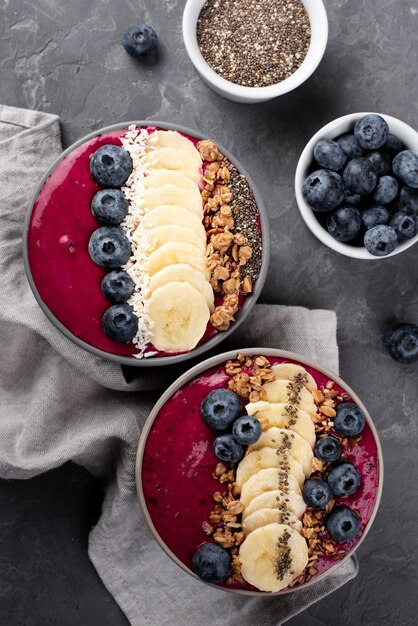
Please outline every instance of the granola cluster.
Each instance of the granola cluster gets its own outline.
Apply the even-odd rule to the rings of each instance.
[[[211,324],[218,330],[223,331],[228,329],[238,308],[240,292],[247,294],[252,292],[253,284],[251,276],[246,274],[245,267],[253,255],[253,249],[248,243],[245,236],[240,232],[236,232],[232,207],[233,193],[231,188],[228,184],[230,180],[230,164],[228,160],[218,149],[215,143],[208,140],[201,140],[197,146],[202,160],[206,163],[203,178],[205,184],[201,193],[204,207],[204,225],[207,232],[207,254],[211,285],[215,293],[223,297],[222,305],[217,306],[210,319]]]
[[[274,380],[274,375],[271,369],[271,365],[269,361],[266,357],[260,355],[253,358],[238,354],[235,361],[230,360],[226,362],[225,369],[226,373],[232,377],[228,383],[228,387],[242,398],[247,399],[251,402],[256,402],[264,399],[266,393],[262,388],[263,384]]]
[[[214,509],[210,513],[207,521],[203,522],[202,527],[203,531],[208,535],[213,537],[214,541],[222,547],[229,550],[231,555],[231,563],[232,575],[227,580],[228,585],[233,581],[245,583],[240,573],[241,567],[238,556],[239,548],[245,537],[241,522],[241,517],[244,507],[239,498],[239,488],[235,481],[235,469],[232,463],[229,467],[223,463],[218,463],[213,476],[226,488],[222,491],[216,491],[213,495],[213,499],[215,503]]]

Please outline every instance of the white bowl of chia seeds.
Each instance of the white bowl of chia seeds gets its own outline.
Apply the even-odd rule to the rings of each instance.
[[[293,90],[307,80],[319,65],[326,48],[328,36],[328,19],[322,0],[277,0],[273,3],[268,0],[187,0],[183,16],[183,38],[188,55],[204,81],[217,93],[230,100],[245,103],[254,103],[270,100]]]

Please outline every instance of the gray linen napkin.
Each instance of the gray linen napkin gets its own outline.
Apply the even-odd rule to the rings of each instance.
[[[107,487],[101,518],[90,534],[89,554],[99,574],[133,626],[195,625],[228,626],[262,622],[265,626],[276,626],[354,577],[357,572],[356,560],[350,560],[339,567],[333,576],[305,590],[280,598],[243,598],[208,587],[191,578],[170,561],[150,535],[140,512],[135,493],[134,460],[141,428],[153,403],[164,385],[179,374],[179,369],[141,371],[128,382],[120,367],[97,358],[81,350],[60,334],[46,318],[32,296],[23,271],[21,234],[25,211],[36,184],[53,159],[61,152],[59,121],[57,116],[0,105],[0,274],[2,278],[2,296],[0,300],[0,343],[2,350],[0,369],[1,398],[0,403],[0,476],[4,478],[28,478],[72,460],[106,481]],[[334,312],[258,304],[249,320],[236,333],[227,347],[272,346],[303,353],[338,372],[338,351],[336,341],[336,318]]]

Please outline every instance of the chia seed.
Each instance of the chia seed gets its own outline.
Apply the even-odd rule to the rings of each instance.
[[[197,24],[197,41],[203,57],[216,73],[235,84],[252,87],[264,87],[279,83],[292,75],[300,66],[307,54],[311,38],[310,21],[301,0],[207,0],[202,9]]]
[[[242,233],[246,240],[247,245],[251,246],[253,252],[251,258],[242,269],[243,275],[249,276],[254,284],[259,274],[261,266],[262,248],[262,244],[261,231],[259,225],[259,211],[252,191],[244,175],[242,175],[232,163],[229,164],[230,176],[230,180],[228,184],[232,192],[233,198],[230,204],[234,221],[234,230]]]
[[[279,539],[277,546],[276,574],[278,579],[282,580],[291,568],[292,564],[291,551],[288,543],[291,536],[289,532],[285,531]]]

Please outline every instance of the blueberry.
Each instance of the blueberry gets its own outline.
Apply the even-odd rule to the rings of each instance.
[[[336,415],[334,419],[334,428],[337,433],[345,437],[354,437],[359,435],[362,431],[365,425],[365,417],[362,409],[353,403],[349,402],[341,403],[336,407]]]
[[[333,462],[339,459],[341,455],[341,446],[339,441],[334,437],[330,436],[326,436],[318,440],[315,446],[315,455],[321,460],[327,462]]]
[[[346,242],[351,241],[359,235],[362,225],[361,215],[357,208],[350,206],[336,208],[327,218],[327,230],[337,241]]]
[[[215,430],[220,431],[228,429],[233,423],[243,412],[243,406],[237,394],[232,391],[223,389],[215,389],[209,393],[201,403],[200,410],[202,418],[206,425]]]
[[[351,495],[357,490],[360,484],[360,476],[355,466],[350,463],[344,462],[332,469],[328,475],[327,479],[330,489],[335,496],[345,497]]]
[[[418,152],[411,150],[406,150],[399,153],[394,159],[392,163],[393,171],[398,178],[400,178],[403,183],[412,188],[418,188]]]
[[[219,545],[215,543],[204,543],[196,551],[193,557],[193,567],[194,571],[200,579],[208,583],[217,583],[226,579],[230,571],[231,561],[228,551],[223,548]]]
[[[105,275],[101,283],[101,288],[104,295],[108,300],[119,303],[124,302],[132,295],[134,288],[134,283],[130,276],[125,271],[119,270],[115,270]]]
[[[383,151],[372,151],[365,157],[368,159],[377,175],[379,177],[383,176],[389,172],[391,165],[391,161],[387,153]]]
[[[336,140],[341,146],[349,159],[354,159],[352,158],[364,156],[364,151],[358,143],[354,135],[350,133],[346,133],[337,138]]]
[[[119,225],[127,215],[128,211],[128,202],[123,192],[119,189],[105,189],[97,192],[92,199],[91,208],[93,216],[102,224],[111,225]]]
[[[344,204],[352,205],[353,206],[357,206],[361,203],[362,197],[360,194],[354,194],[354,193],[350,191],[346,185],[343,185],[344,197]]]
[[[107,336],[111,339],[117,342],[127,342],[132,340],[135,336],[138,330],[138,318],[134,313],[132,307],[126,304],[115,304],[106,310],[102,317],[103,329]]]
[[[403,212],[398,212],[393,215],[390,221],[390,225],[395,231],[397,235],[399,241],[407,240],[413,238],[417,233],[417,226],[415,216],[408,215]]]
[[[313,153],[315,159],[319,165],[327,169],[335,171],[341,170],[347,161],[347,156],[340,144],[334,141],[326,139],[322,139],[315,145]]]
[[[262,433],[262,428],[260,422],[256,418],[249,416],[244,416],[237,419],[233,424],[232,433],[236,440],[243,445],[250,445],[256,443],[259,439]]]
[[[360,518],[357,513],[347,507],[335,507],[327,519],[326,526],[329,533],[334,540],[338,542],[346,542],[351,541],[358,535],[360,528]]]
[[[394,229],[386,225],[379,225],[372,228],[365,233],[364,240],[364,244],[367,250],[374,256],[387,256],[395,250],[398,242],[398,238]]]
[[[240,460],[244,454],[244,450],[241,444],[235,438],[232,434],[222,434],[217,437],[214,442],[213,447],[214,453],[216,457],[222,461],[227,462],[236,462]]]
[[[132,160],[130,154],[122,148],[113,144],[108,144],[102,146],[91,155],[90,162],[90,171],[92,176],[98,183],[104,187],[121,187],[127,180],[132,171]]]
[[[384,338],[388,349],[393,359],[401,363],[408,364],[418,361],[418,326],[410,323],[398,323],[389,330]]]
[[[399,192],[394,204],[397,210],[405,212],[409,214],[418,214],[418,189],[413,189],[406,186],[402,186]]]
[[[377,176],[371,163],[366,157],[359,157],[351,160],[345,167],[343,173],[343,179],[346,186],[355,194],[365,195],[372,192],[376,185],[377,181]]]
[[[387,140],[383,147],[388,154],[393,157],[397,154],[402,151],[402,144],[400,140],[395,136],[394,135],[389,133]]]
[[[343,200],[343,183],[340,175],[332,171],[326,170],[317,170],[308,176],[303,185],[303,195],[308,204],[316,211],[323,212],[329,211],[337,207]]]
[[[309,479],[304,484],[302,492],[303,498],[307,506],[317,509],[323,509],[330,500],[332,496],[331,491],[327,482],[321,479]]]
[[[137,24],[130,27],[123,36],[122,42],[126,52],[132,56],[138,58],[144,57],[149,55],[157,49],[158,45],[158,37],[155,31],[151,26],[144,24]]]
[[[362,216],[363,225],[366,230],[370,230],[372,228],[379,225],[386,225],[389,223],[391,216],[388,210],[383,206],[377,206],[372,206],[362,212]]]
[[[131,255],[131,249],[129,241],[122,229],[117,227],[113,227],[103,226],[94,231],[90,239],[88,246],[89,255],[94,262],[101,267],[107,269],[115,269],[126,263]]]
[[[389,127],[386,121],[381,116],[374,114],[368,114],[356,122],[354,130],[354,134],[360,146],[366,149],[373,150],[377,149],[383,146],[387,140],[389,133]]]
[[[373,194],[373,199],[377,204],[384,205],[388,204],[397,197],[398,191],[398,183],[394,177],[390,176],[382,176],[378,181]]]

